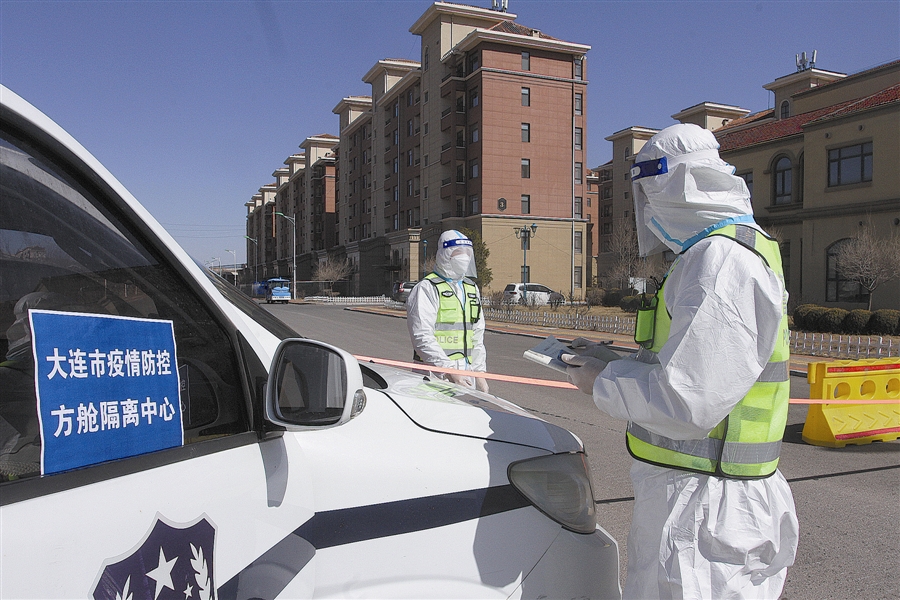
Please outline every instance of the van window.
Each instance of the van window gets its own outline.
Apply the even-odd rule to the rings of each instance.
[[[516,290],[516,285],[514,284],[508,284],[505,289],[504,291],[507,292],[515,292]]]
[[[0,137],[0,483],[40,474],[41,442],[34,377],[35,368],[28,312],[33,309],[168,321],[173,322],[177,363],[171,361],[179,376],[184,444],[250,430],[239,367],[230,337],[186,283],[167,263],[139,241],[141,235],[125,226],[110,205],[81,185],[26,143],[4,133]],[[99,414],[92,402],[85,402],[84,413],[75,400],[72,435],[84,424],[84,435],[97,430]],[[62,361],[61,370],[77,368],[73,362]],[[61,339],[68,333],[53,333]]]

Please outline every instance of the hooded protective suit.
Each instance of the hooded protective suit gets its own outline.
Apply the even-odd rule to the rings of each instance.
[[[646,255],[669,248],[679,255],[666,279],[662,297],[671,319],[669,335],[658,353],[643,349],[634,358],[594,364],[568,368],[571,380],[585,390],[592,390],[595,404],[605,412],[659,436],[676,440],[703,440],[736,406],[759,378],[777,343],[786,297],[781,279],[752,251],[726,237],[706,235],[728,224],[738,223],[763,231],[753,222],[750,195],[742,179],[733,175],[734,169],[718,157],[718,145],[712,133],[697,126],[681,124],[667,128],[650,139],[637,156],[632,176],[640,252]],[[763,479],[733,479],[666,468],[635,459],[631,472],[636,500],[627,548],[628,568],[623,597],[644,600],[659,598],[779,598],[788,567],[793,563],[798,541],[798,525],[791,490],[779,471]],[[599,373],[591,383],[578,381]]]
[[[472,241],[458,231],[448,230],[440,235],[435,258],[434,275],[429,275],[432,280],[426,278],[414,287],[407,300],[407,325],[416,357],[426,364],[439,367],[482,372],[486,371],[486,354],[483,341],[484,331],[484,318],[480,317],[480,293],[469,278],[477,277]],[[466,340],[469,340],[468,358],[450,358],[435,334],[441,300],[441,291],[435,283],[446,282],[467,315],[467,302],[474,300],[478,304],[479,318],[475,319],[467,318],[464,326],[467,330]],[[485,379],[450,375],[443,378],[487,392],[488,386]],[[471,286],[474,292],[467,292],[464,283]],[[468,299],[466,293],[475,293],[475,299]]]

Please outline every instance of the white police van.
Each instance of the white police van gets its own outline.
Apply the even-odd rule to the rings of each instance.
[[[299,336],[245,297],[207,275],[99,162],[51,120],[9,90],[0,87],[0,523],[0,594],[3,598],[190,599],[353,597],[380,598],[619,598],[617,545],[596,523],[589,471],[581,442],[569,432],[532,417],[509,402],[400,371],[361,364],[343,350]]]

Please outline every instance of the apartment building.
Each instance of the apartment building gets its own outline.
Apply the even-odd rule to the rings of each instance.
[[[754,113],[739,107],[708,102],[698,104],[671,115],[676,121],[696,124],[713,131],[719,141],[721,157],[736,167],[736,174],[744,178],[750,190],[756,221],[779,238],[791,306],[804,302],[847,308],[867,307],[868,295],[859,285],[847,280],[836,270],[836,254],[841,245],[853,238],[861,227],[872,226],[880,238],[900,234],[900,102],[900,60],[850,75],[799,65],[798,70],[763,86],[774,94],[773,108]],[[613,144],[613,159],[599,168],[601,183],[598,268],[600,286],[606,284],[604,276],[611,269],[617,224],[634,224],[629,172],[637,152],[658,129],[631,127],[604,138]],[[900,281],[894,280],[875,290],[873,308],[900,308]]]
[[[502,289],[508,282],[535,281],[579,298],[592,277],[593,242],[586,205],[587,79],[586,45],[564,41],[515,22],[516,15],[499,10],[436,1],[409,29],[421,39],[421,60],[379,59],[361,79],[371,87],[370,95],[343,97],[333,109],[340,122],[340,136],[319,135],[303,142],[305,168],[296,170],[290,165],[275,172],[277,193],[273,210],[264,203],[248,203],[248,233],[271,214],[275,216],[276,261],[265,270],[288,274],[285,261],[293,254],[284,246],[290,221],[276,213],[297,214],[297,277],[309,277],[311,264],[327,252],[348,258],[355,268],[353,289],[359,294],[386,293],[393,281],[421,278],[442,230],[468,228],[480,233],[489,250],[495,288]],[[268,250],[253,252],[248,243],[248,257],[270,261]],[[323,192],[318,181],[332,184]],[[294,191],[290,177],[299,178]]]

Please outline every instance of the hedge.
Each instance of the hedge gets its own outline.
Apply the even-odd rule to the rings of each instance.
[[[872,312],[864,309],[854,309],[849,312],[841,325],[841,332],[845,333],[858,335],[867,331],[869,322],[872,316]]]
[[[880,309],[873,312],[871,318],[868,323],[868,332],[877,335],[900,335],[900,311],[889,309]]]

